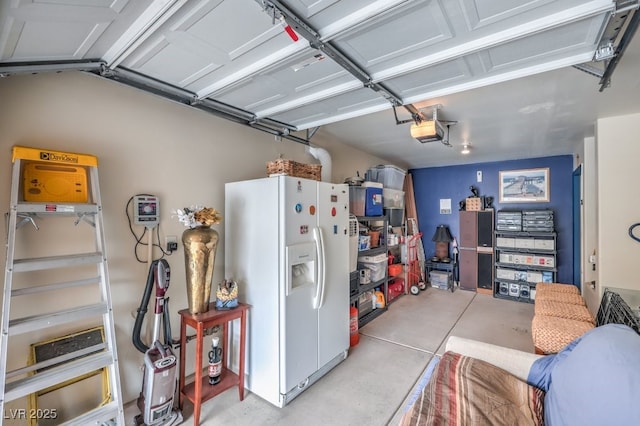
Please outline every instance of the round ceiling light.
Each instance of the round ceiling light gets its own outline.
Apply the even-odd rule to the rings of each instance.
[[[462,154],[466,154],[465,155],[470,153],[470,150],[468,144],[464,144],[463,147],[463,149],[461,151]]]

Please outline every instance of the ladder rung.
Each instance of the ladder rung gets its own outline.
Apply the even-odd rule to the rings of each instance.
[[[95,214],[99,211],[98,204],[59,203],[18,203],[16,209],[17,213],[31,213],[51,215],[64,215],[87,214]]]
[[[92,353],[105,350],[106,346],[103,342],[95,345],[49,359],[14,370],[7,372],[6,377],[8,379],[25,375],[34,371],[50,367],[64,362],[68,362],[74,359],[85,356]]]
[[[99,263],[104,259],[101,253],[94,253],[76,254],[70,255],[45,257],[25,259],[15,259],[13,267],[13,272],[24,272],[49,269]]]
[[[61,425],[103,425],[110,420],[118,418],[119,408],[118,404],[114,401],[86,413],[67,422],[61,423]]]
[[[23,288],[17,289],[12,289],[12,297],[32,294],[39,293],[47,291],[54,291],[63,289],[68,288],[94,284],[98,284],[100,281],[100,277],[95,277],[86,279],[55,283]]]
[[[100,407],[96,408],[73,419],[60,424],[63,425],[102,425],[112,419],[117,419],[120,408],[115,400]]]
[[[15,335],[45,328],[77,321],[104,314],[108,312],[107,306],[104,302],[99,304],[87,305],[51,313],[20,318],[9,321],[9,335]]]
[[[61,365],[22,379],[7,383],[5,389],[5,401],[11,401],[16,399],[80,376],[114,364],[114,359],[113,354],[109,351],[105,351],[87,356]]]

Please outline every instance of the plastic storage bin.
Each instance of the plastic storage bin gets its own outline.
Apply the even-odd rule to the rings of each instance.
[[[383,201],[382,188],[368,187],[363,187],[351,186],[349,189],[349,199],[350,213],[356,216],[383,216]]]
[[[403,188],[406,171],[394,165],[380,165],[368,170],[366,175],[366,179],[369,180],[382,183],[385,189],[386,188],[397,190],[402,190]]]
[[[404,203],[405,199],[404,195],[404,191],[396,190],[388,188],[383,188],[383,204],[384,208],[393,208],[404,209]]]
[[[384,208],[384,212],[388,217],[390,226],[395,227],[401,226],[404,222],[404,215],[405,211],[404,208]]]
[[[360,318],[369,313],[375,309],[375,303],[376,299],[374,291],[367,291],[359,296],[358,307],[358,314],[359,318]]]
[[[433,288],[445,289],[449,289],[451,277],[450,273],[443,271],[439,271],[435,270],[429,272],[429,277],[430,283]]]
[[[358,259],[359,267],[360,269],[365,268],[370,271],[370,276],[371,282],[376,282],[384,279],[386,276],[388,259],[386,253],[382,253],[374,256],[360,256]]]

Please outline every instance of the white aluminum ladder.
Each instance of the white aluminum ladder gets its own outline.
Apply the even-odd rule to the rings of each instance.
[[[64,423],[73,425],[106,424],[125,425],[116,346],[116,340],[108,273],[97,165],[97,158],[90,155],[69,153],[14,146],[12,158],[13,164],[10,206],[8,217],[6,262],[0,342],[0,413],[7,413],[6,403],[103,368],[107,369],[111,396],[108,402]],[[34,220],[38,216],[49,218],[59,216],[77,216],[75,224],[85,221],[95,230],[95,252],[32,258],[15,258],[16,248],[16,236],[20,234],[20,227],[28,223],[38,228]],[[103,343],[77,352],[67,353],[45,361],[8,371],[7,360],[11,337],[22,334],[37,332],[41,335],[52,327],[77,324],[79,328],[86,328],[87,322],[100,320],[104,329],[105,338]],[[24,201],[22,180],[25,165],[34,163],[54,169],[67,166],[69,171],[81,167],[88,175],[88,183],[84,187],[86,199],[79,202],[45,201]],[[44,314],[39,313],[16,318],[11,315],[12,299],[47,292],[53,297],[57,292],[81,286],[93,286],[99,293],[93,303]],[[72,273],[75,266],[96,264],[97,273],[95,277],[77,279],[69,281],[28,285],[29,275],[20,280],[20,288],[13,288],[15,276],[33,271],[48,271],[47,276],[55,275],[53,269],[65,268]],[[39,247],[46,245],[54,251],[56,241],[38,241]],[[3,414],[0,418],[0,425],[7,416]]]

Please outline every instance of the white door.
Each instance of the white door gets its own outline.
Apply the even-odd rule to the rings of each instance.
[[[324,255],[325,271],[324,288],[319,312],[318,329],[318,363],[320,368],[349,347],[349,240],[348,223],[349,219],[348,198],[348,186],[344,184],[319,183],[317,209],[319,227],[322,231],[324,246]]]
[[[318,340],[317,336],[318,322],[317,310],[313,306],[317,291],[317,251],[314,239],[316,191],[315,181],[286,177],[281,179],[281,217],[286,244],[285,251],[285,268],[283,286],[280,293],[281,301],[281,348],[280,391],[283,395],[296,387],[305,385],[307,378],[317,370],[318,366],[317,354],[318,350]]]

